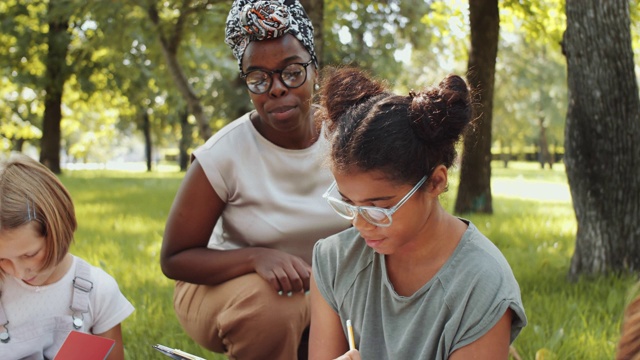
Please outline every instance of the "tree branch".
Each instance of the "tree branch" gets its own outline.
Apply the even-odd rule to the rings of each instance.
[[[147,8],[147,13],[151,21],[154,25],[158,34],[159,39],[163,48],[167,48],[168,44],[165,36],[160,25],[160,19],[159,14],[154,4],[149,3],[148,7]]]

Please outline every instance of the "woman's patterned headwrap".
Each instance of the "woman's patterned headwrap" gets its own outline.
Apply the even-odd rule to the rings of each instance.
[[[226,22],[225,41],[231,48],[242,72],[242,57],[250,41],[259,41],[281,37],[288,33],[294,35],[302,44],[311,56],[317,69],[318,63],[314,49],[313,26],[303,7],[298,0],[234,0]]]

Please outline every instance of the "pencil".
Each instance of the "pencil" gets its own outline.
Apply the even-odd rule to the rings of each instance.
[[[355,341],[354,337],[352,324],[350,319],[349,318],[346,322],[348,333],[349,349],[352,350],[356,349],[355,345]]]
[[[185,352],[178,349],[174,349],[173,352],[176,355],[183,357],[184,359],[195,360],[206,360],[202,358]]]

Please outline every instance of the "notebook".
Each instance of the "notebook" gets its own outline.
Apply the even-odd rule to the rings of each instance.
[[[55,357],[54,360],[105,360],[111,351],[115,344],[115,340],[90,334],[75,331],[71,331]]]

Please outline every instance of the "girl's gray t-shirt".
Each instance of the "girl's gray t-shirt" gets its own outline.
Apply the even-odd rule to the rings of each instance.
[[[322,296],[341,318],[346,336],[345,320],[350,319],[353,325],[356,343],[363,359],[447,359],[454,351],[479,339],[494,326],[509,308],[513,310],[510,342],[513,342],[527,322],[518,284],[508,263],[498,248],[470,222],[460,219],[469,225],[453,254],[431,280],[411,296],[400,296],[394,290],[386,271],[384,255],[378,254],[368,247],[355,228],[351,228],[316,243],[313,255],[313,275]]]

